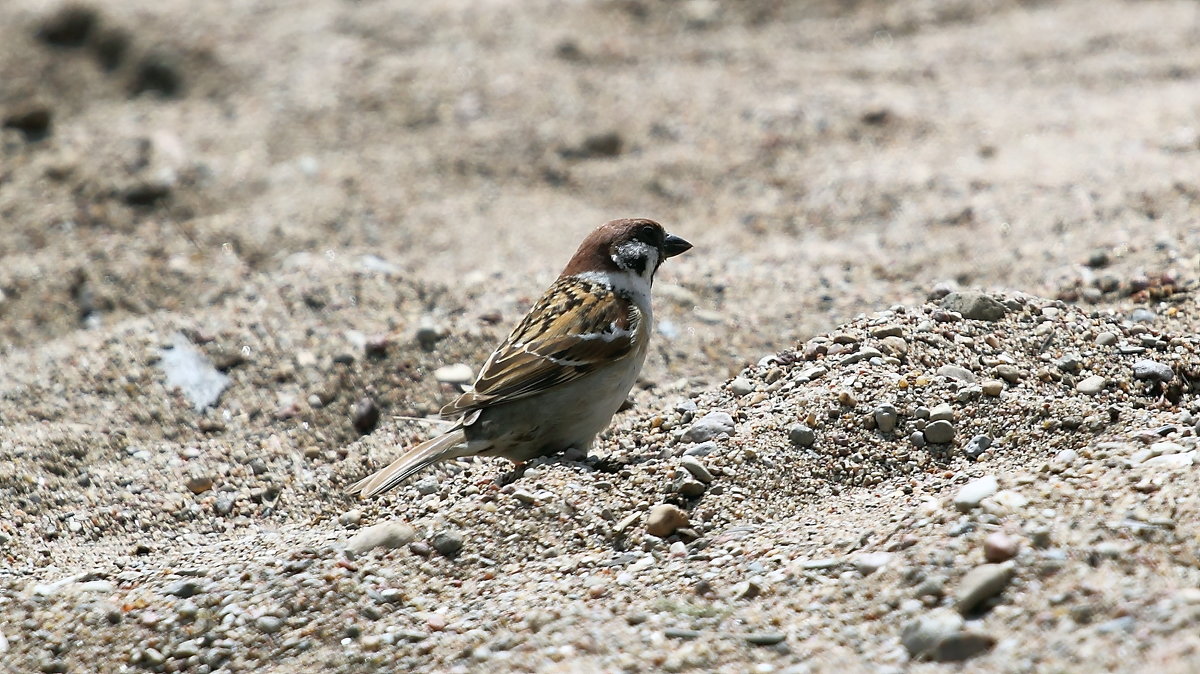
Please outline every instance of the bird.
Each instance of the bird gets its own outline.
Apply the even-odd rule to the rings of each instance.
[[[366,499],[390,490],[435,463],[470,456],[505,457],[518,465],[533,458],[556,455],[572,449],[586,451],[625,401],[645,361],[652,332],[651,286],[656,272],[665,260],[690,250],[693,244],[665,230],[660,223],[642,217],[611,220],[593,230],[582,242],[561,273],[506,338],[485,361],[471,388],[441,409],[441,417],[454,422],[448,430],[407,450],[395,462],[347,487],[346,492]]]

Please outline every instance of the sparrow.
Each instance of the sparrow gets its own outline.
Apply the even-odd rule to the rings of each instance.
[[[610,220],[589,233],[556,280],[483,365],[471,388],[440,410],[443,417],[455,421],[447,432],[414,446],[388,466],[348,487],[346,492],[368,498],[392,489],[418,472],[438,462],[469,456],[498,456],[518,463],[575,449],[586,451],[598,433],[607,427],[634,384],[645,359],[652,330],[651,289],[655,273],[664,260],[688,251],[693,245],[648,218]]]

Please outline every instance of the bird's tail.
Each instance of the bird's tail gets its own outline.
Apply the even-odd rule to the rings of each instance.
[[[361,498],[368,498],[394,488],[418,472],[440,461],[456,458],[465,455],[466,437],[461,427],[424,442],[405,452],[402,456],[386,467],[348,487],[345,492],[352,494],[359,493]]]

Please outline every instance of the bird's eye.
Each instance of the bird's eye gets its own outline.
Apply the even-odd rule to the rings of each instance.
[[[657,245],[658,241],[656,229],[651,226],[647,225],[639,228],[636,237],[639,241],[653,245]]]

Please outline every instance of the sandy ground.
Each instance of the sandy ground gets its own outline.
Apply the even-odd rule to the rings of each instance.
[[[0,656],[0,668],[23,671],[762,671],[955,671],[964,657],[977,672],[1200,670],[1200,552],[1195,524],[1200,312],[1189,289],[1200,275],[1200,13],[1196,2],[573,2],[103,2],[83,4],[11,0],[0,5]],[[451,467],[374,502],[358,503],[339,492],[432,428],[419,420],[455,394],[433,375],[444,364],[479,364],[597,223],[632,214],[653,217],[697,246],[662,269],[656,288],[657,339],[639,387],[595,451],[611,463],[548,462],[516,475],[499,459]],[[229,380],[216,406],[199,412],[163,371],[180,334]],[[1004,315],[984,320],[941,298],[952,289],[995,291]],[[663,539],[646,533],[646,513],[662,502],[682,507],[690,522]],[[383,523],[390,545],[346,553],[352,535]],[[691,428],[711,411],[731,415],[706,446]],[[994,476],[998,492],[955,502],[967,484]],[[946,410],[953,440],[927,443]]]

